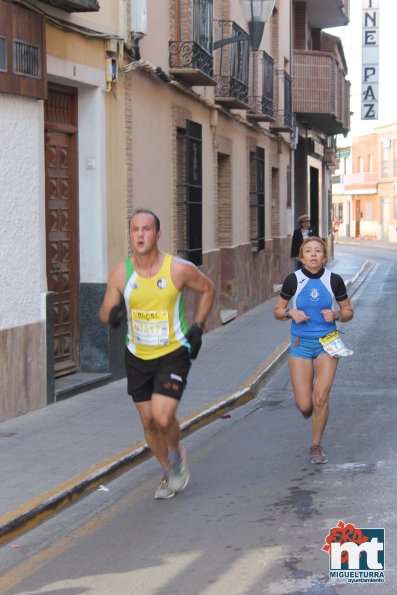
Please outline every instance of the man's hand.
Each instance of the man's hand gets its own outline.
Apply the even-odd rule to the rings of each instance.
[[[196,359],[202,344],[202,339],[203,330],[201,324],[195,322],[191,326],[188,331],[186,337],[189,342],[191,346],[190,353],[189,355],[191,360]]]
[[[125,301],[123,296],[121,296],[121,300],[119,304],[115,306],[111,309],[109,314],[108,323],[111,327],[116,328],[120,326],[122,320],[126,314]]]

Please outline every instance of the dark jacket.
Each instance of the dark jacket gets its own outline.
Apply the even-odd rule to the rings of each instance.
[[[298,258],[299,254],[300,247],[303,242],[303,238],[301,228],[300,226],[299,228],[295,229],[293,233],[291,247],[291,258],[293,257]],[[316,234],[313,228],[309,228],[309,236],[315,236]]]

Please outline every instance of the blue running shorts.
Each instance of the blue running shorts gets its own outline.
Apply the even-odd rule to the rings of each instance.
[[[320,355],[326,353],[318,338],[303,338],[296,335],[291,334],[290,352],[288,356],[298,358],[310,359],[314,360]]]

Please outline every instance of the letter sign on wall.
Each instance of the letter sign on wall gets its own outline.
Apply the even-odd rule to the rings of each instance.
[[[374,120],[378,119],[379,85],[379,0],[362,0],[362,76],[361,109],[361,120]]]

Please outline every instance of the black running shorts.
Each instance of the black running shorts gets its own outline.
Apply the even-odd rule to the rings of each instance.
[[[127,392],[131,395],[134,402],[141,402],[150,401],[152,394],[156,393],[171,397],[180,400],[187,382],[187,378],[191,363],[189,356],[189,350],[185,347],[181,347],[171,353],[161,357],[149,360],[144,360],[135,356],[126,347],[125,356],[125,362],[127,381]]]

